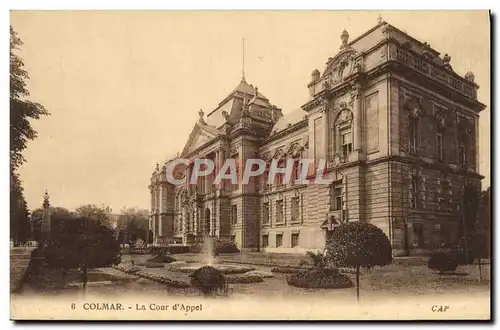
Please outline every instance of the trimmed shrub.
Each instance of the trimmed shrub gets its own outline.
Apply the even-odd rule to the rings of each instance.
[[[454,272],[458,265],[458,261],[456,256],[452,254],[448,253],[440,252],[436,252],[431,255],[428,261],[428,267],[429,269],[438,271],[441,274],[448,272]]]
[[[323,288],[328,289],[345,288],[352,287],[353,285],[352,281],[346,276],[339,273],[337,269],[327,268],[312,268],[310,269],[301,271],[288,277],[287,278],[287,283],[293,286],[303,288]]]
[[[246,275],[246,274],[242,276],[230,277],[226,278],[226,283],[231,284],[242,284],[259,283],[264,281],[262,277],[258,276]]]
[[[195,271],[191,276],[191,284],[199,289],[202,293],[207,294],[215,293],[217,291],[224,288],[226,283],[226,279],[220,271],[213,267],[209,266],[203,266]]]
[[[347,267],[356,269],[356,288],[357,298],[359,302],[359,284],[360,268],[371,268],[375,266],[384,266],[392,263],[392,248],[388,238],[382,230],[372,224],[365,222],[356,221],[343,224],[334,228],[331,238],[327,244],[326,249],[326,256],[328,261],[339,267]]]

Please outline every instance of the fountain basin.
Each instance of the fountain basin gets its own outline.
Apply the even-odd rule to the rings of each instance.
[[[242,274],[251,271],[255,270],[255,268],[243,265],[232,264],[228,264],[224,263],[225,264],[215,264],[209,265],[224,274]],[[169,271],[188,273],[191,273],[200,268],[207,265],[199,263],[193,263],[191,264],[177,264],[169,266]]]

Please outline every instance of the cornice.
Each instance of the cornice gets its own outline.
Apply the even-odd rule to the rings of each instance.
[[[263,140],[262,143],[263,145],[279,139],[289,134],[299,130],[304,127],[308,126],[308,119],[304,119],[296,123],[290,127],[286,128],[283,130],[271,135]]]

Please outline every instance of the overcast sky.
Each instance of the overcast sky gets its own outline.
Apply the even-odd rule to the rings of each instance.
[[[489,186],[490,178],[489,140],[490,68],[489,21],[487,12],[203,12],[130,12],[11,12],[11,23],[25,44],[21,54],[31,79],[28,84],[32,101],[42,103],[52,114],[33,123],[40,136],[30,143],[24,154],[27,161],[20,171],[29,208],[41,207],[43,191],[48,188],[52,204],[72,209],[81,204],[91,203],[109,205],[116,213],[124,206],[149,208],[149,179],[156,162],[161,162],[181,151],[196,120],[200,107],[208,114],[241,80],[241,38],[245,37],[246,69],[247,81],[253,84],[286,114],[300,107],[308,98],[307,84],[313,69],[323,70],[327,59],[335,55],[339,48],[341,31],[345,28],[353,39],[377,24],[377,16],[422,41],[427,41],[435,49],[451,56],[453,69],[462,76],[472,70],[480,87],[477,98],[489,107],[480,114],[480,173],[486,176],[482,187]]]

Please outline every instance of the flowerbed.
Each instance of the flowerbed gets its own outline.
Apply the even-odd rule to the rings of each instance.
[[[129,265],[119,265],[114,267],[114,268],[129,274],[133,274],[138,276],[144,278],[173,287],[180,288],[187,288],[192,286],[188,283],[183,281],[176,280],[163,275],[149,273],[142,270],[138,267]]]
[[[262,277],[258,276],[246,275],[246,274],[242,276],[228,277],[226,279],[226,283],[231,284],[244,284],[255,283],[259,283],[264,281]]]
[[[244,274],[247,276],[255,276],[263,278],[270,278],[275,276],[270,272],[268,272],[257,270],[253,270],[255,271],[251,271]]]
[[[290,274],[294,274],[304,270],[304,269],[296,267],[275,267],[271,269],[271,272],[276,273]]]
[[[336,269],[307,269],[291,275],[287,278],[287,283],[293,286],[303,288],[323,288],[327,289],[346,288],[353,286],[352,282],[347,276],[342,274]]]

